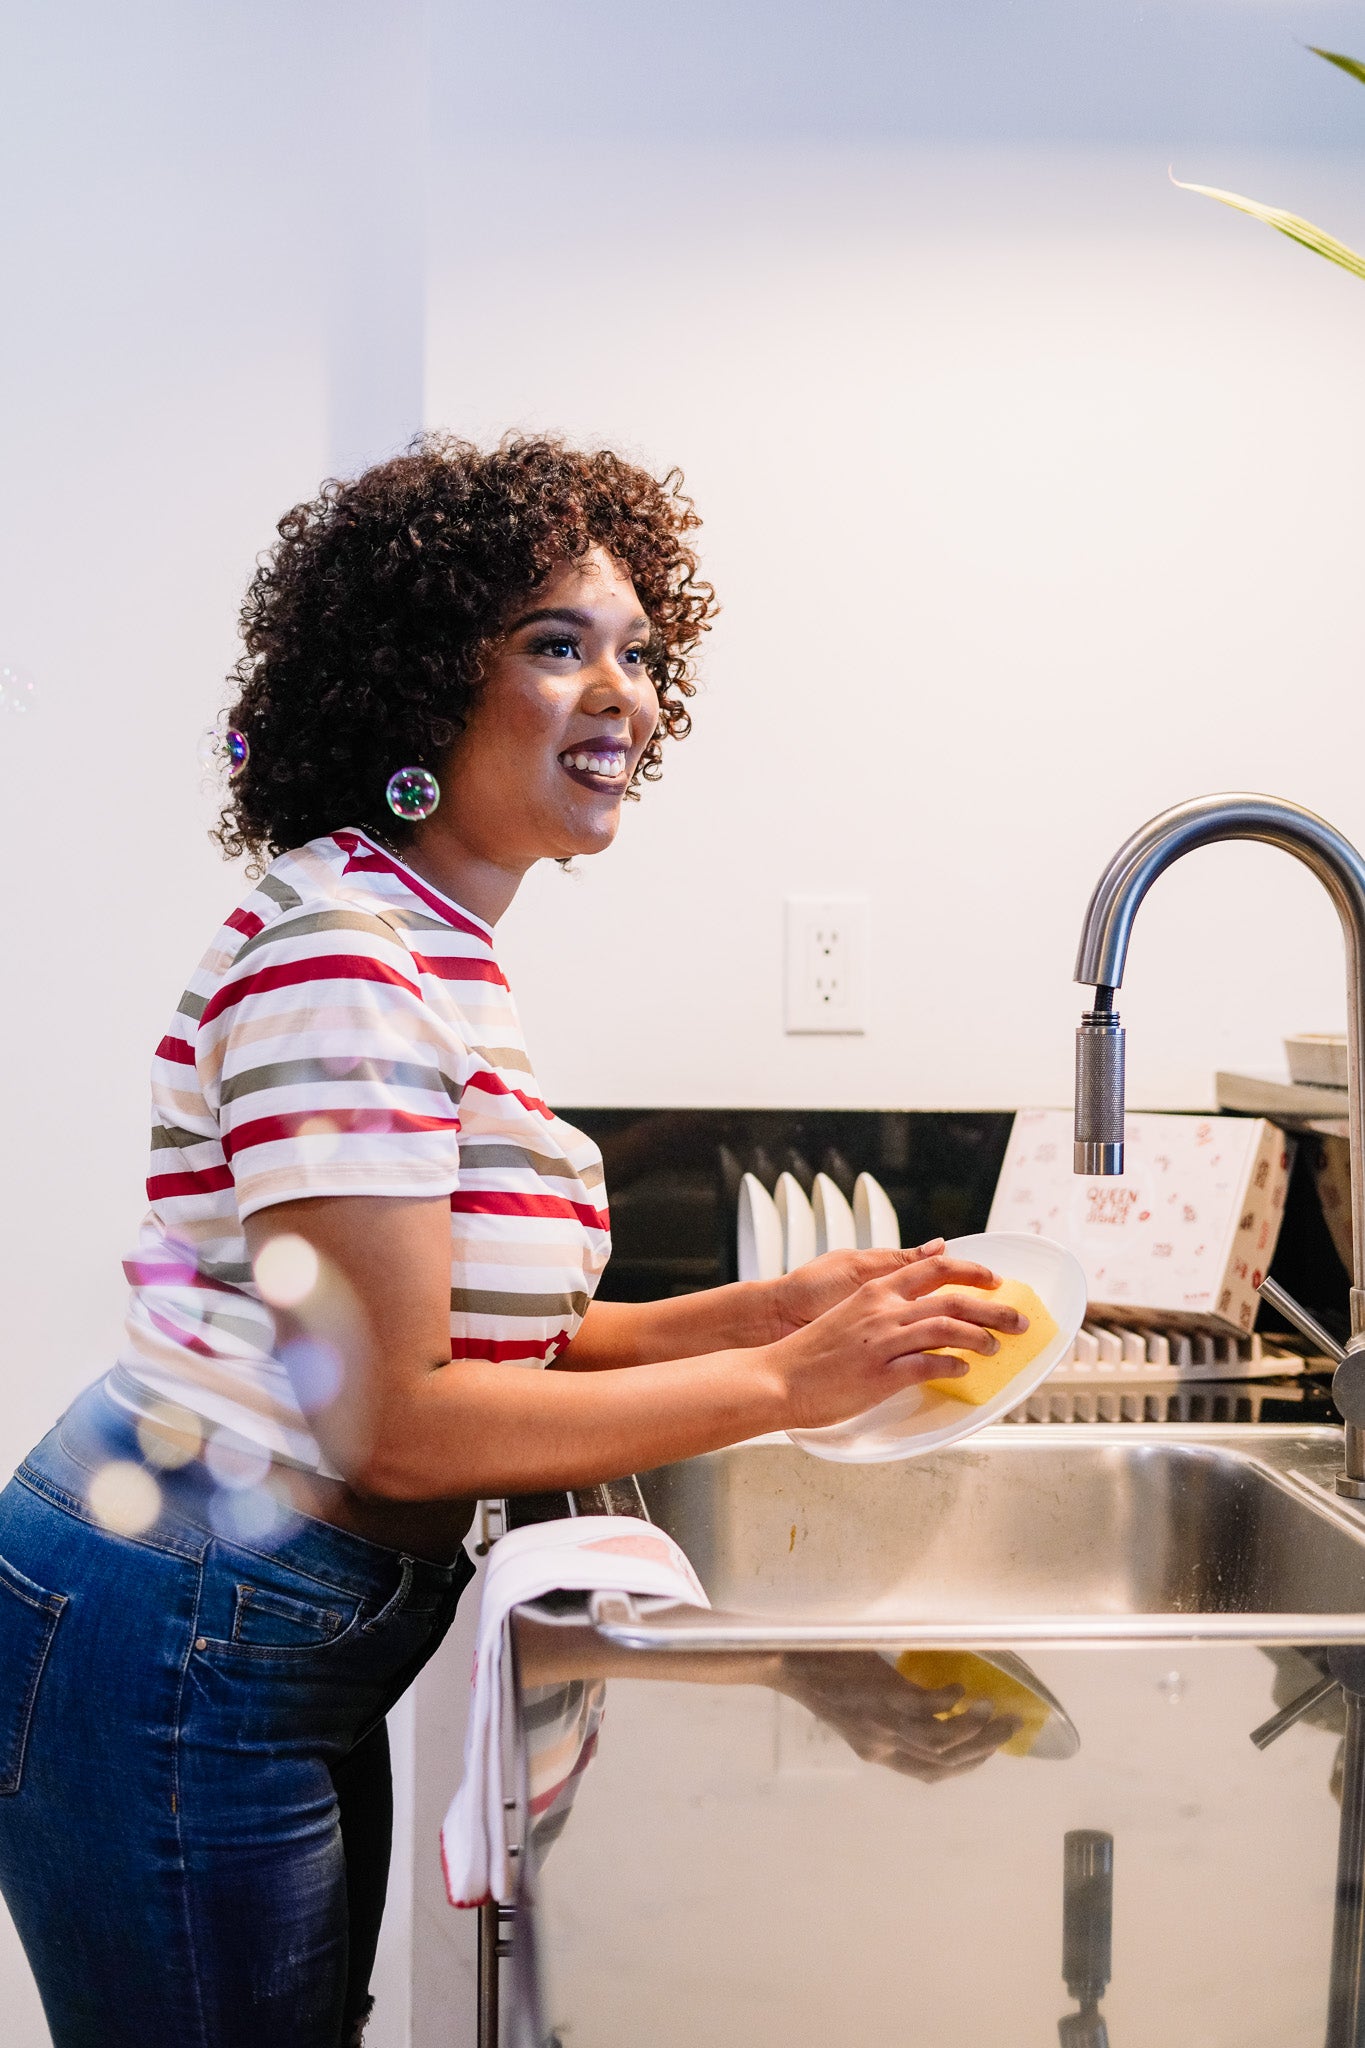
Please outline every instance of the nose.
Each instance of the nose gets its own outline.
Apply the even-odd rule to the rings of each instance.
[[[632,721],[640,710],[654,701],[654,692],[651,678],[643,667],[627,670],[611,655],[604,653],[584,675],[581,703],[582,712],[596,716],[618,715]]]

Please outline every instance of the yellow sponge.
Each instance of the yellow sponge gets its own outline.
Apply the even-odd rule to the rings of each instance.
[[[964,1688],[964,1698],[937,1719],[948,1720],[979,1700],[988,1700],[997,1714],[1008,1714],[1019,1719],[1022,1725],[1002,1747],[1003,1754],[1028,1755],[1049,1719],[1050,1707],[1039,1695],[1020,1681],[980,1657],[964,1651],[909,1650],[896,1659],[896,1670],[912,1684],[930,1690],[956,1683]]]
[[[955,1347],[941,1347],[942,1354],[966,1359],[970,1370],[964,1377],[926,1380],[923,1385],[971,1405],[980,1405],[993,1398],[1057,1336],[1057,1324],[1034,1290],[1022,1281],[1004,1279],[997,1290],[967,1286],[938,1291],[974,1297],[1020,1310],[1028,1318],[1029,1327],[1019,1335],[995,1331],[1000,1349],[990,1357]]]

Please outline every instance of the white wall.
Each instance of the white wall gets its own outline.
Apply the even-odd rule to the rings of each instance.
[[[465,204],[435,210],[428,402],[432,418],[482,436],[510,422],[560,428],[684,467],[706,521],[702,546],[726,607],[707,648],[695,728],[603,859],[534,878],[501,938],[547,1092],[563,1102],[998,1106],[1065,1101],[1079,994],[1070,979],[1081,909],[1104,860],[1129,830],[1169,802],[1212,788],[1253,787],[1300,799],[1365,838],[1358,758],[1365,727],[1356,594],[1365,434],[1365,290],[1250,222],[1172,188],[1156,151],[871,147],[835,143],[657,148],[619,177],[609,147],[573,151],[573,203],[546,209],[556,153],[447,154],[445,176]],[[1216,1064],[1275,1064],[1281,1032],[1340,1021],[1341,956],[1332,913],[1307,875],[1263,848],[1207,852],[1162,883],[1137,927],[1125,1004],[1135,1105],[1206,1105]],[[824,889],[866,890],[874,906],[873,1018],[863,1039],[784,1037],[781,1014],[781,897]],[[1365,163],[1184,147],[1181,172],[1243,185],[1357,233],[1365,226]]]
[[[0,335],[0,662],[20,662],[36,680],[35,708],[23,720],[0,713],[0,839],[9,973],[0,1026],[6,1169],[0,1194],[6,1317],[0,1363],[0,1469],[7,1471],[78,1387],[110,1362],[125,1293],[120,1266],[143,1209],[149,1056],[192,965],[242,885],[205,837],[212,806],[200,789],[195,741],[223,700],[240,594],[278,516],[333,468],[397,448],[420,422],[424,104],[418,7],[389,4],[381,16],[354,0],[321,12],[308,0],[202,9],[135,0],[114,9],[72,0],[59,9],[14,4],[0,10],[0,262],[7,306]],[[0,1909],[0,2001],[10,2048],[40,2048],[47,2038],[29,1976]],[[376,2048],[407,2039],[410,1920],[401,1885],[381,1968],[389,1992]]]
[[[500,935],[547,1091],[561,1102],[1003,1106],[1065,1100],[1079,993],[1069,982],[1080,915],[1098,869],[1127,831],[1178,797],[1241,785],[1287,794],[1365,836],[1355,760],[1362,729],[1355,591],[1365,407],[1358,371],[1365,291],[1260,227],[1171,187],[1166,170],[1288,203],[1359,241],[1365,227],[1365,103],[1359,87],[1306,54],[1306,11],[1291,0],[1167,5],[846,0],[695,0],[686,10],[515,0],[438,19],[428,416],[474,436],[545,426],[683,467],[706,520],[702,548],[726,607],[707,648],[695,729],[604,859],[534,877]],[[1275,1064],[1281,1032],[1340,1021],[1340,945],[1317,887],[1280,855],[1240,847],[1207,853],[1162,883],[1138,927],[1125,1001],[1134,1105],[1205,1106],[1218,1064]],[[786,1038],[781,1021],[781,897],[823,889],[867,891],[874,908],[873,1013],[864,1038]],[[1352,49],[1353,9],[1314,6],[1311,39]]]

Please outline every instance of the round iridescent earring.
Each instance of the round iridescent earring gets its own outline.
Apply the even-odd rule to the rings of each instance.
[[[408,766],[395,771],[389,778],[386,787],[386,802],[394,816],[406,823],[418,823],[430,817],[439,805],[441,794],[437,780],[427,769],[417,766]]]
[[[237,780],[247,765],[250,751],[248,741],[244,733],[227,725],[225,713],[220,715],[214,726],[204,732],[199,740],[198,755],[202,767],[215,772],[225,771],[229,780]]]

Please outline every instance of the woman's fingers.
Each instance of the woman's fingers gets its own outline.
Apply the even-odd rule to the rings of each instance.
[[[888,1328],[888,1341],[903,1341],[906,1351],[926,1352],[947,1347],[961,1348],[990,1357],[999,1350],[999,1342],[991,1329],[975,1320],[945,1313],[938,1315],[899,1321]]]
[[[945,1252],[915,1259],[895,1273],[894,1280],[897,1290],[908,1296],[927,1294],[949,1285],[964,1285],[994,1289],[1000,1285],[1000,1277],[993,1270],[976,1262],[954,1257]]]
[[[949,1316],[961,1323],[978,1325],[986,1329],[1015,1334],[1028,1329],[1028,1318],[1020,1310],[995,1299],[947,1291],[926,1299],[920,1298],[905,1305],[905,1315],[911,1320],[928,1316]]]
[[[909,1680],[902,1680],[906,1693],[902,1704],[910,1707],[914,1714],[929,1718],[947,1713],[965,1697],[965,1688],[959,1683],[953,1683],[934,1688],[925,1688]]]

